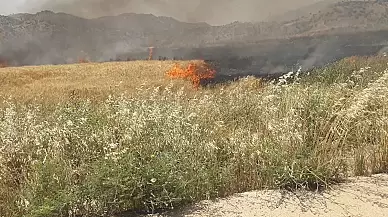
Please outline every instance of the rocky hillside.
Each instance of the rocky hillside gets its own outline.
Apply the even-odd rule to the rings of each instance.
[[[285,25],[289,25],[300,29],[302,34],[309,35],[321,32],[360,32],[378,30],[387,29],[388,23],[388,1],[343,1],[330,5],[329,5],[316,13],[312,13],[307,16],[303,16],[291,21],[283,23]]]
[[[355,33],[373,31],[388,30],[388,2],[380,1],[347,1],[326,5],[322,10],[302,16],[290,21],[272,21],[257,23],[246,23],[236,22],[221,26],[211,26],[205,23],[184,23],[168,17],[158,17],[148,14],[124,14],[117,16],[104,17],[93,19],[86,19],[62,13],[56,13],[49,11],[44,11],[34,14],[19,14],[0,17],[0,58],[12,65],[45,64],[75,62],[79,58],[88,58],[95,61],[103,61],[116,58],[125,54],[146,53],[149,46],[154,46],[160,49],[167,49],[163,55],[168,57],[177,56],[187,56],[186,53],[170,53],[168,49],[233,46],[234,44],[261,43],[265,40],[280,39],[288,39],[302,37],[314,37],[318,35],[330,35]]]
[[[268,21],[272,21],[281,22],[293,20],[303,17],[309,16],[309,15],[318,13],[323,10],[334,4],[343,1],[341,0],[322,0],[296,9],[287,11],[288,12],[278,14],[271,16],[266,19]]]

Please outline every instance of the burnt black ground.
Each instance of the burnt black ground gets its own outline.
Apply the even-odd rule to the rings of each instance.
[[[304,71],[316,67],[320,67],[350,56],[367,56],[380,54],[384,49],[388,47],[388,30],[385,31],[375,31],[360,33],[355,33],[331,35],[324,35],[312,37],[301,37],[285,40],[270,40],[255,44],[243,45],[244,44],[214,47],[169,49],[160,48],[155,50],[154,55],[156,58],[159,56],[171,59],[175,58],[184,60],[199,59],[207,60],[216,66],[217,72],[217,77],[211,83],[220,83],[235,80],[241,77],[251,76],[273,78],[290,71],[298,69],[300,65]],[[145,51],[144,53],[125,54],[121,58],[145,59],[149,55]],[[168,56],[163,56],[163,54],[172,54]]]

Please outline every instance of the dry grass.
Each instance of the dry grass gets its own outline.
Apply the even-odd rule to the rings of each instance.
[[[239,192],[268,188],[306,188],[311,190],[324,187],[351,175],[365,175],[388,171],[388,58],[351,58],[314,71],[309,75],[297,78],[291,73],[274,83],[263,83],[260,79],[249,78],[230,84],[193,91],[191,84],[183,81],[179,84],[165,77],[165,72],[173,66],[173,62],[142,62],[11,68],[0,71],[3,81],[1,88],[2,93],[17,96],[21,101],[6,101],[0,109],[0,217],[25,216],[29,217],[54,216],[113,216],[118,213],[129,210],[154,211],[158,209],[172,208],[194,201],[226,196]],[[84,90],[92,87],[102,95],[84,92],[75,103],[67,94],[71,90]],[[27,99],[36,96],[47,97],[47,101],[28,103]],[[111,93],[116,93],[92,104],[87,98],[101,99]],[[48,109],[47,103],[59,102]],[[122,86],[112,88],[122,80]]]
[[[80,99],[84,99],[99,100],[106,99],[108,95],[115,95],[124,93],[129,94],[133,93],[136,89],[143,85],[148,87],[165,86],[169,84],[171,79],[167,78],[165,73],[177,63],[187,65],[189,62],[169,61],[134,61],[130,62],[87,63],[80,64],[40,66],[14,67],[4,68],[0,69],[0,102],[11,97],[18,102],[22,102],[39,101],[55,103],[68,101],[75,98]],[[187,86],[190,90],[190,84],[176,79],[172,82],[180,86]]]

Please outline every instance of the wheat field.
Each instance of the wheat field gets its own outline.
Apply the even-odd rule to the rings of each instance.
[[[136,89],[142,86],[150,87],[165,86],[171,84],[171,79],[167,79],[166,72],[177,63],[186,65],[190,62],[176,61],[132,61],[130,62],[85,63],[81,64],[53,65],[0,68],[0,100],[3,101],[10,97],[19,102],[43,101],[47,103],[53,103],[64,102],[74,98],[81,99],[100,100],[105,98],[110,95],[119,94],[130,94],[136,91]],[[176,80],[172,82],[180,86],[187,84]]]
[[[352,57],[306,73],[289,73],[278,80],[269,83],[250,77],[235,82],[194,90],[189,82],[165,78],[165,72],[174,64],[170,62],[141,62],[90,64],[12,68],[0,69],[2,103],[0,109],[0,214],[7,217],[20,216],[36,217],[41,216],[117,216],[127,211],[155,212],[159,210],[175,208],[196,201],[220,197],[251,190],[280,188],[290,190],[299,189],[320,190],[351,176],[388,172],[388,58],[378,57]],[[85,91],[75,100],[69,96],[69,91]]]

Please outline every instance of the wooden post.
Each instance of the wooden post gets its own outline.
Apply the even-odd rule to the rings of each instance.
[[[154,47],[149,47],[149,55],[148,60],[152,60],[153,58],[153,51]]]

